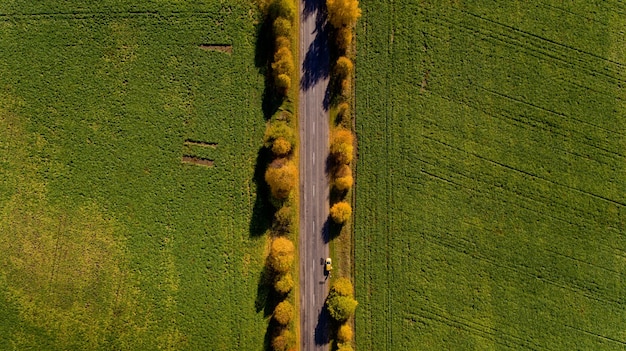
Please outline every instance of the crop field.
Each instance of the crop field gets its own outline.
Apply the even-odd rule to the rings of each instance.
[[[264,226],[252,218],[257,203],[254,169],[265,125],[261,108],[264,79],[255,64],[256,6],[248,1],[39,1],[14,0],[0,2],[0,246],[0,350],[263,350],[267,320],[255,301],[267,243],[261,235]]]
[[[356,175],[355,268],[358,307],[356,317],[357,350],[622,350],[626,349],[626,60],[626,4],[619,1],[494,1],[486,0],[462,1],[362,0],[363,16],[358,26],[358,51],[356,67],[358,156]]]

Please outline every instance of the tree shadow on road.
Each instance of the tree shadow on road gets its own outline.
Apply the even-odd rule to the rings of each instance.
[[[315,345],[327,345],[330,341],[330,315],[325,305],[324,305],[318,317],[317,325],[316,326],[314,335]]]
[[[302,20],[304,20],[308,17],[312,15],[316,12],[320,12],[325,11],[326,7],[326,1],[324,0],[304,0],[304,6],[302,16]]]
[[[342,224],[338,224],[334,222],[331,218],[327,218],[323,228],[324,232],[323,234],[324,242],[328,243],[332,240],[338,237],[341,233],[343,226]]]
[[[333,226],[333,222],[330,218],[326,218],[326,219],[322,227],[322,230],[321,235],[323,240],[325,244],[328,244],[332,238],[331,234],[331,229]]]
[[[326,14],[321,7],[313,10],[317,13],[315,28],[315,37],[308,49],[303,60],[302,75],[300,84],[300,88],[305,91],[308,90],[321,80],[326,79],[329,75],[329,57],[330,53],[328,43],[328,38],[329,26],[326,22]],[[308,3],[313,1],[307,0],[304,4]],[[307,10],[305,7],[304,13],[305,15]]]

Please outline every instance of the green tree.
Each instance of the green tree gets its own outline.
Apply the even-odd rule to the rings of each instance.
[[[280,294],[284,295],[288,293],[293,289],[294,283],[292,275],[289,273],[288,273],[278,276],[278,279],[275,281],[274,286],[275,291],[279,293]]]
[[[281,47],[275,52],[274,57],[274,61],[271,66],[273,71],[276,76],[283,74],[290,76],[294,73],[294,64],[293,57],[291,51],[288,47]]]
[[[284,37],[291,38],[292,34],[292,28],[291,21],[283,17],[279,17],[274,20],[273,24],[273,28],[274,36],[277,37]]]
[[[272,148],[275,140],[281,138],[285,139],[292,145],[295,143],[296,137],[294,129],[285,122],[281,121],[275,121],[270,124],[267,128],[265,132],[263,140],[264,142],[264,146],[268,148]]]
[[[296,5],[294,0],[273,0],[269,7],[269,15],[274,19],[281,17],[293,22],[295,18],[296,14]]]
[[[348,77],[352,74],[353,68],[353,62],[348,58],[344,56],[342,56],[338,58],[338,59],[335,66],[335,71],[340,78],[344,79]]]
[[[284,74],[280,74],[276,76],[276,79],[275,84],[276,88],[281,95],[286,96],[288,93],[291,86],[291,79],[288,75]]]
[[[294,313],[294,309],[290,302],[286,300],[284,300],[277,305],[274,311],[273,316],[278,323],[282,325],[286,325],[293,319]]]
[[[341,322],[345,321],[353,315],[356,309],[358,302],[351,297],[335,295],[327,300],[327,306],[329,313],[334,320]]]
[[[273,226],[273,230],[281,234],[289,233],[292,229],[293,213],[293,209],[289,206],[283,206],[275,213],[274,217]]]

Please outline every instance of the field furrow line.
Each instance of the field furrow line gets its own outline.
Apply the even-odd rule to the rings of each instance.
[[[424,236],[424,239],[432,243],[454,251],[460,254],[468,256],[478,261],[487,263],[495,267],[514,272],[522,276],[526,276],[532,278],[537,279],[544,283],[549,284],[563,290],[566,290],[592,300],[605,304],[609,304],[615,306],[618,310],[623,305],[624,301],[620,298],[603,294],[595,294],[589,293],[587,289],[576,284],[560,281],[552,278],[544,277],[541,272],[533,272],[526,269],[518,268],[522,266],[514,266],[497,263],[497,261],[484,255],[480,254],[475,251],[470,251],[466,245],[461,245],[450,240],[436,240],[440,238]]]
[[[509,25],[501,23],[477,14],[462,10],[459,11],[468,16],[476,18],[481,22],[489,23],[486,27],[489,32],[498,33],[494,30],[490,28],[496,27],[505,28],[512,33],[518,33],[526,41],[520,41],[515,44],[523,44],[529,40],[533,46],[533,41],[527,39],[532,39],[537,43],[545,43],[551,47],[564,49],[569,52],[564,54],[562,59],[572,58],[571,52],[574,52],[584,57],[598,60],[602,62],[606,62],[621,70],[626,66],[626,64],[577,48],[573,46],[550,39],[536,34],[531,33]],[[549,48],[545,48],[539,45],[534,46],[557,53],[558,50]],[[577,61],[586,62],[586,60],[578,57]],[[615,73],[621,74],[622,72],[616,69]],[[507,38],[515,40],[512,36]]]
[[[588,134],[575,129],[564,129],[553,123],[548,123],[540,119],[534,118],[528,115],[523,116],[506,110],[502,108],[493,108],[498,112],[496,113],[482,106],[477,102],[470,99],[459,100],[447,95],[435,93],[436,95],[445,100],[455,103],[463,105],[481,112],[490,117],[509,122],[512,125],[520,127],[529,127],[542,132],[560,136],[566,140],[574,140],[579,143],[605,152],[605,154],[620,161],[626,156],[618,151],[613,150],[587,142],[581,140],[589,140]],[[613,130],[602,127],[596,127],[599,129],[616,134],[620,136],[626,136],[626,134]],[[570,116],[564,115],[564,117],[571,118]],[[571,137],[576,135],[576,139]],[[578,122],[578,119],[572,118]],[[593,126],[591,123],[587,125]],[[541,110],[541,107],[536,108]]]
[[[552,184],[556,186],[565,188],[584,195],[593,197],[622,207],[626,207],[626,203],[617,200],[611,199],[599,194],[593,193],[587,191],[563,184],[559,183],[537,175],[508,165],[504,163],[494,160],[489,159],[476,154],[473,155],[486,161],[494,164],[511,170],[525,175],[534,178],[539,179]]]
[[[364,218],[364,225],[371,214],[368,207],[366,211],[367,201],[360,205],[359,196],[355,196],[355,208],[359,208],[359,214],[354,216],[355,257],[355,278],[356,282],[355,287],[357,300],[362,301],[364,305],[357,314],[354,320],[355,331],[360,345],[366,349],[372,349],[371,338],[367,336],[372,335],[372,323],[374,316],[370,307],[373,302],[372,297],[371,285],[374,280],[372,274],[373,270],[367,269],[359,264],[359,256],[363,255],[363,261],[368,262],[372,262],[372,255],[371,251],[373,239],[371,235],[359,235],[359,233],[366,233],[366,225],[361,226],[360,218]],[[359,84],[359,94],[357,95],[356,104],[363,104],[363,113],[371,113],[370,94],[371,87],[370,80],[365,79],[362,81],[358,79],[358,73],[355,68],[355,79]],[[362,48],[359,54],[368,57],[369,49],[368,21],[359,21],[365,40],[362,41]],[[356,162],[354,174],[354,185],[358,184],[361,172],[366,172],[366,168],[363,164],[363,155]],[[357,135],[362,138],[364,134],[364,130],[358,128]],[[364,17],[368,17],[368,7],[362,9]],[[365,145],[359,146],[364,154],[367,150]],[[356,122],[355,116],[355,123],[357,127],[361,127]],[[365,323],[359,323],[362,319]],[[354,186],[355,192],[358,187]],[[365,340],[365,344],[360,342]]]
[[[457,21],[450,20],[448,16],[441,18],[435,15],[425,20],[431,19],[438,22],[441,27],[446,28],[452,26],[469,34],[485,38],[491,38],[501,43],[516,52],[522,52],[540,59],[547,58],[560,62],[569,67],[575,67],[582,68],[596,75],[600,75],[622,83],[626,80],[617,76],[622,74],[624,64],[619,62],[598,56],[565,44],[560,43],[540,36],[525,32],[514,27],[509,26],[487,19],[483,19],[488,22],[492,22],[509,30],[509,33],[516,33],[522,38],[518,39],[503,32],[498,32],[491,29],[494,26],[484,25],[473,25],[469,23],[465,25]],[[595,68],[599,66],[594,60],[607,63],[615,67],[611,70],[599,70]],[[573,55],[570,53],[559,53],[558,49],[562,49],[575,52],[578,56]],[[462,13],[481,19],[481,16],[467,12]],[[544,47],[539,44],[542,43],[553,47]]]
[[[529,211],[537,214],[541,214],[542,217],[550,218],[579,227],[585,227],[585,224],[592,226],[602,225],[604,223],[589,219],[585,216],[586,212],[580,209],[572,207],[566,204],[555,202],[554,198],[542,197],[540,192],[536,193],[537,198],[528,196],[528,192],[523,189],[519,190],[512,190],[500,184],[495,184],[484,181],[479,177],[475,178],[458,172],[454,172],[471,183],[475,183],[475,185],[465,185],[444,177],[422,169],[420,172],[440,180],[479,194],[488,199]],[[577,213],[576,219],[582,221],[576,225],[571,219],[571,213],[569,212],[570,216],[565,216],[561,217],[554,215],[556,212],[557,205],[571,210]],[[492,193],[493,188],[499,189],[505,193],[512,194],[521,199],[519,203],[505,200],[503,195],[495,197],[485,195]],[[436,169],[441,167],[422,159],[416,158],[419,161]],[[531,202],[545,209],[544,211],[528,206],[523,205],[529,202]]]
[[[30,13],[0,13],[0,21],[37,18],[46,19],[82,19],[99,17],[116,18],[149,17],[195,17],[200,15],[211,18],[215,16],[215,12],[209,11],[123,11],[104,11],[87,11],[65,12],[52,12]]]
[[[597,338],[611,342],[616,343],[620,345],[626,346],[626,341],[621,340],[596,333],[572,326],[565,324],[564,326],[566,327],[591,336]]]
[[[538,175],[503,163],[480,155],[476,153],[470,152],[450,144],[426,135],[422,137],[426,140],[430,140],[445,147],[456,150],[458,152],[469,155],[483,161],[512,171],[524,177],[528,177],[548,183],[553,186],[565,188],[579,193],[583,195],[592,197],[601,201],[612,203],[619,206],[625,206],[619,201],[615,200],[570,186],[559,183]],[[489,183],[483,181],[481,177],[476,178],[471,175],[466,175],[459,172],[454,172],[473,182],[483,182],[489,187],[497,186],[512,192],[525,199],[532,199],[546,205],[558,205],[570,209],[575,212],[580,216],[587,213],[584,209],[561,202],[556,198],[547,196],[541,191],[529,193],[528,189],[524,189],[526,194],[523,194],[521,190],[511,190],[500,185]],[[430,163],[423,159],[419,158],[417,159],[436,168],[441,168],[433,163]],[[464,188],[473,189],[476,187],[463,185]],[[599,224],[603,224],[594,220],[590,223]],[[528,195],[533,195],[538,198],[534,198]]]
[[[587,265],[594,268],[619,276],[626,277],[626,273],[587,261],[579,259],[574,256],[566,254],[560,252],[554,247],[538,247],[534,249],[544,252],[548,253],[550,255],[561,257],[570,260]],[[482,231],[489,230],[489,229],[468,221],[462,220],[461,222],[468,226],[477,228]],[[592,240],[585,240],[585,238],[577,237],[576,240],[586,241],[588,243]],[[602,245],[606,248],[608,246]],[[607,252],[608,255],[611,252]],[[611,249],[610,247],[607,248]]]
[[[541,6],[545,8],[553,10],[555,12],[559,12],[572,15],[573,16],[579,17],[587,21],[598,23],[606,27],[610,24],[609,23],[605,21],[601,21],[595,18],[578,13],[561,7],[552,5],[548,3],[540,2],[539,1],[539,6]]]
[[[543,350],[553,350],[542,346],[531,339],[526,339],[516,335],[506,332],[501,329],[487,326],[462,317],[453,315],[447,316],[448,311],[440,307],[434,307],[431,302],[430,309],[419,307],[421,313],[417,312],[407,313],[407,315],[438,322],[454,328],[461,328],[478,334],[485,338],[490,340],[496,343],[510,348],[514,348],[513,344],[519,346],[536,351]]]
[[[554,78],[556,80],[560,82],[568,84],[575,87],[593,92],[602,95],[612,94],[612,92],[604,91],[596,89],[588,85],[583,85],[572,79],[567,79],[559,76]],[[625,133],[619,133],[618,131],[614,131],[594,124],[587,121],[583,122],[590,125],[596,126],[607,131],[621,135],[625,135]],[[617,94],[614,98],[618,102],[622,103],[626,100]],[[611,87],[614,89],[616,87]]]
[[[392,153],[395,150],[390,120],[394,117],[394,103],[395,99],[392,93],[393,90],[390,84],[395,77],[394,51],[395,15],[395,11],[394,0],[389,0],[389,7],[387,13],[389,26],[387,29],[387,33],[389,40],[387,50],[388,60],[391,64],[386,71],[385,86],[385,90],[387,93],[387,110],[385,114],[385,139],[384,139],[386,155],[385,162],[385,169],[387,170],[386,193],[386,221],[385,231],[387,267],[386,284],[387,299],[386,304],[386,317],[385,329],[386,345],[393,348],[393,325],[392,321],[393,313],[393,273],[394,269],[393,260],[393,256],[394,252],[392,244],[391,234],[393,231],[393,206],[394,188],[393,184],[394,178],[393,171],[391,167]]]
[[[521,175],[546,182],[555,186],[565,188],[581,194],[587,196],[593,197],[602,201],[609,202],[622,207],[626,206],[626,203],[619,200],[612,199],[605,196],[580,189],[554,181],[531,172],[512,166],[506,164],[502,162],[482,156],[476,153],[465,150],[450,144],[425,135],[424,139],[430,140],[449,148],[454,149],[459,152],[470,155],[491,164],[505,168]],[[554,202],[554,198],[544,198],[548,201]],[[582,210],[572,207],[571,208],[581,211]],[[469,175],[468,178],[472,178]]]
[[[593,267],[620,276],[626,276],[626,272],[621,272],[617,270],[598,265],[594,263],[579,259],[571,255],[566,254],[562,253],[550,248],[543,248],[542,246],[541,250],[545,251],[557,256],[563,257],[567,259]]]
[[[477,89],[485,91],[491,94],[511,101],[515,103],[521,104],[559,117],[573,120],[581,124],[590,126],[608,132],[622,136],[626,136],[626,133],[618,131],[595,125],[580,119],[573,116],[567,115],[552,109],[546,108],[538,105],[507,94],[501,93],[496,91],[479,85],[474,85]],[[612,153],[616,153],[619,157],[626,157],[626,155],[612,151]],[[568,129],[584,135],[586,133],[569,128]],[[589,143],[588,145],[598,147]],[[551,126],[557,126],[551,124]]]

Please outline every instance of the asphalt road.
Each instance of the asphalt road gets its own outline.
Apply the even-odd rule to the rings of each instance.
[[[324,273],[323,261],[328,255],[328,232],[326,228],[329,208],[329,190],[326,172],[326,162],[328,154],[329,134],[328,111],[324,108],[324,103],[328,81],[328,48],[323,15],[317,10],[323,7],[325,0],[301,0],[301,13],[299,45],[301,74],[299,102],[300,163],[300,291],[301,351],[328,350],[328,317],[323,308],[328,291],[328,282]]]

